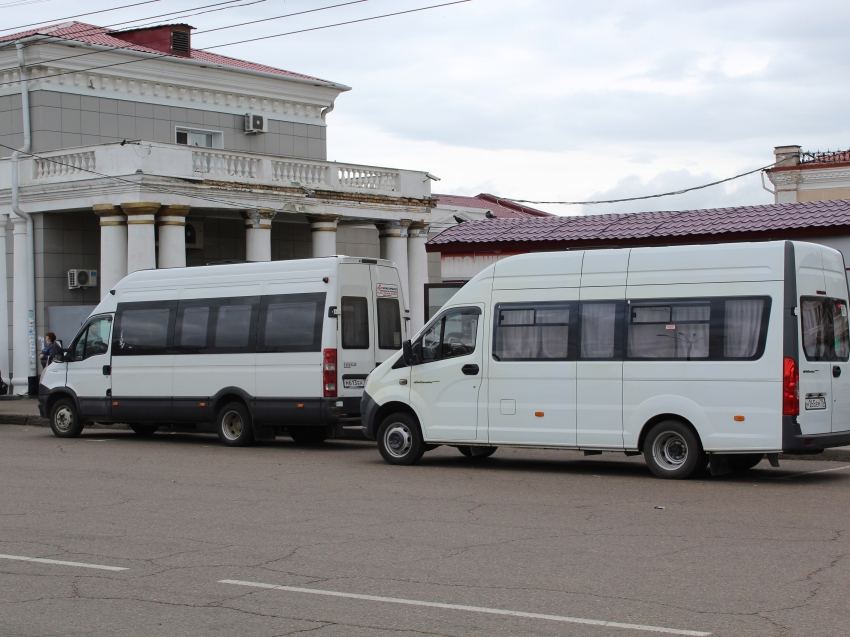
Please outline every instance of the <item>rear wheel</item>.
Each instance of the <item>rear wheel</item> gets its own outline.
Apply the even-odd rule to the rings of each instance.
[[[221,442],[226,445],[237,447],[250,445],[254,440],[250,414],[244,404],[234,402],[225,405],[218,413],[217,424],[217,433]]]
[[[64,438],[71,438],[79,436],[83,429],[83,424],[79,417],[74,402],[69,398],[61,398],[55,402],[51,408],[50,415],[50,425],[53,432],[57,437]]]
[[[287,430],[291,438],[298,444],[313,445],[323,443],[327,438],[327,434],[324,427],[288,427]]]
[[[764,454],[731,454],[726,457],[729,465],[734,471],[739,472],[748,470],[754,468],[764,458]]]
[[[458,446],[457,448],[459,452],[467,458],[480,459],[488,458],[494,454],[497,449],[495,446]]]
[[[380,453],[386,462],[397,465],[413,465],[419,462],[426,449],[418,422],[409,414],[403,412],[389,415],[379,427],[377,440]]]
[[[658,477],[669,479],[685,479],[696,475],[704,466],[706,454],[703,450],[698,437],[690,427],[679,421],[671,420],[656,424],[650,431],[645,441],[643,451],[646,463],[652,472]]]
[[[128,424],[135,434],[142,437],[150,437],[159,429],[159,425],[152,425],[135,423]]]

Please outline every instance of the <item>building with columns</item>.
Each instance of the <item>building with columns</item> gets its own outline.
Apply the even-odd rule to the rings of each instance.
[[[53,331],[67,342],[82,320],[124,275],[140,269],[186,267],[231,260],[262,261],[341,255],[393,259],[401,274],[413,331],[425,320],[424,287],[440,281],[438,254],[429,259],[425,247],[436,206],[429,172],[327,161],[327,118],[346,85],[190,48],[192,27],[177,24],[117,32],[75,21],[0,38],[0,232],[4,232],[0,268],[9,285],[0,287],[0,323],[10,327],[0,331],[0,371],[5,379],[12,373],[15,393],[27,391],[27,379],[41,371],[36,358],[44,332]],[[92,287],[78,287],[94,271],[98,283]],[[69,270],[84,272],[70,285]]]

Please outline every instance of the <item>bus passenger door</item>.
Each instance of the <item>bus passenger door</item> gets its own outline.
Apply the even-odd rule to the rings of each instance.
[[[848,334],[850,324],[847,281],[844,261],[841,255],[828,251],[823,251],[822,255],[826,292],[831,301],[831,320],[832,350],[830,375],[832,395],[831,416],[831,432],[841,432],[850,430],[850,356],[850,334]]]
[[[577,413],[576,418],[576,444],[581,447],[623,448],[623,319],[625,287],[608,288],[581,288],[582,301],[579,306],[579,347],[576,374]],[[607,300],[588,300],[595,297]]]
[[[376,320],[374,325],[376,366],[386,360],[400,349],[404,340],[409,337],[407,316],[406,312],[408,300],[404,298],[404,289],[400,282],[398,271],[394,268],[381,265],[371,265],[372,289],[375,300],[375,310]]]
[[[481,319],[483,305],[452,308],[443,312],[424,330],[415,347],[422,361],[411,368],[410,403],[420,416],[425,440],[472,441],[477,439],[478,410],[478,399],[483,373],[483,323]]]
[[[832,384],[830,354],[832,348],[829,339],[831,331],[831,305],[826,295],[826,285],[823,268],[821,247],[795,243],[797,275],[798,310],[800,323],[799,376],[799,389],[800,411],[798,419],[803,435],[829,433],[832,429]]]
[[[339,398],[360,399],[368,374],[376,367],[374,328],[376,318],[374,308],[374,294],[369,265],[365,264],[348,263],[339,265],[339,289],[338,373],[338,394]]]

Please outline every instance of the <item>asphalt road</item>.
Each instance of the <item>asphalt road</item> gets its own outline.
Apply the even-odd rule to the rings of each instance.
[[[652,478],[641,459],[612,455],[584,457],[574,452],[500,450],[487,461],[471,462],[449,447],[428,453],[418,467],[388,467],[370,442],[334,441],[317,448],[298,447],[287,438],[246,449],[222,448],[214,437],[160,434],[147,441],[125,432],[87,431],[79,439],[60,441],[44,428],[0,425],[0,636],[74,635],[167,637],[229,635],[240,637],[298,635],[329,637],[411,635],[492,636],[499,635],[619,637],[665,634],[710,634],[721,636],[845,636],[850,630],[850,466],[838,462],[784,461],[780,470],[763,463],[746,475],[672,483]]]

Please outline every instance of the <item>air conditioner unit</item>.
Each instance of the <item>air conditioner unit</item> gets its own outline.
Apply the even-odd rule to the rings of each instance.
[[[187,249],[203,249],[204,245],[204,225],[202,221],[187,220],[185,227],[185,240]]]
[[[254,134],[268,132],[268,123],[267,118],[263,115],[251,113],[247,113],[245,116],[245,132],[249,134]]]
[[[88,288],[97,287],[98,283],[98,273],[96,270],[74,269],[68,270],[68,283],[69,289]]]

